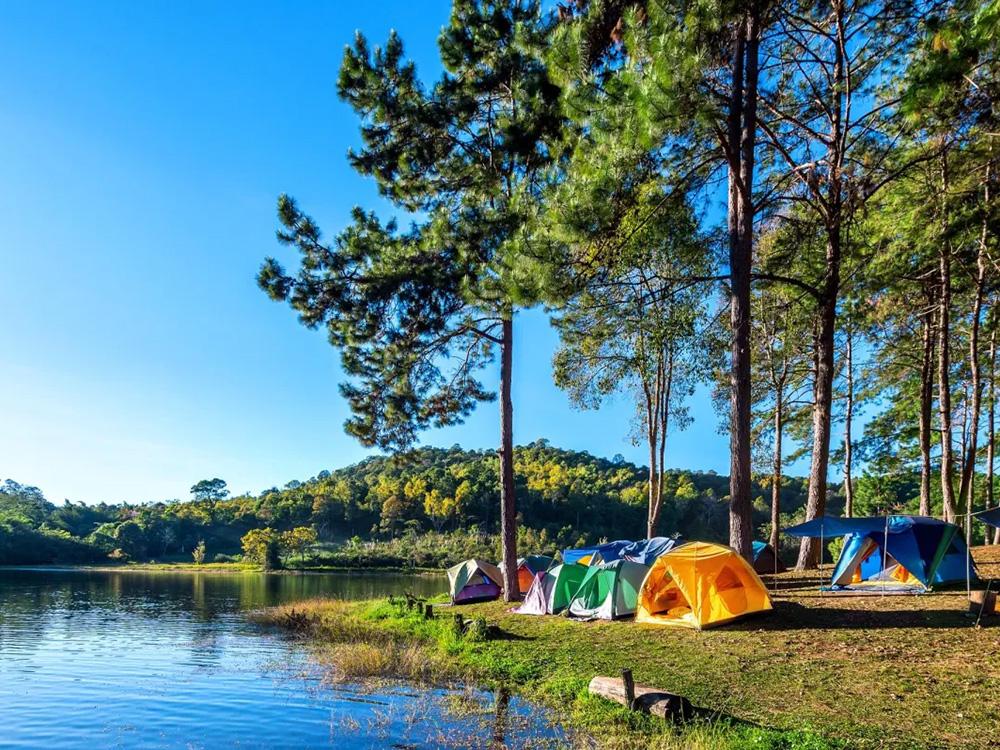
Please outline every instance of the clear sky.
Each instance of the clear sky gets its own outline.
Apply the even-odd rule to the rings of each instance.
[[[0,43],[0,475],[41,487],[51,501],[146,501],[185,497],[196,480],[219,475],[236,491],[256,491],[355,462],[367,452],[341,431],[347,411],[338,394],[338,358],[323,334],[302,328],[289,308],[271,302],[255,285],[256,268],[268,253],[295,262],[274,240],[276,195],[289,191],[330,235],[343,226],[353,205],[386,209],[371,184],[350,171],[344,154],[358,140],[356,118],[336,97],[335,82],[343,48],[359,28],[375,43],[397,28],[425,78],[437,75],[435,39],[450,7],[444,0],[359,2],[227,3],[43,2],[5,4]],[[550,363],[556,340],[541,310],[518,317],[515,365],[515,438],[520,444],[544,437],[559,446],[643,462],[643,452],[626,439],[633,407],[623,398],[596,412],[576,412],[551,381]],[[728,442],[705,392],[693,400],[694,425],[668,444],[668,466],[728,472]],[[427,433],[427,444],[488,448],[498,444],[496,406],[487,403],[463,426]]]

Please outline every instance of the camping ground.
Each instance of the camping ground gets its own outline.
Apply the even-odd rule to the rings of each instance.
[[[554,708],[558,718],[600,747],[811,747],[915,748],[928,747],[988,747],[1000,742],[1000,615],[983,619],[979,628],[969,616],[965,592],[938,592],[915,596],[846,596],[819,591],[820,574],[787,572],[767,581],[774,592],[774,613],[705,632],[614,622],[576,622],[560,616],[536,617],[515,615],[501,602],[438,608],[432,621],[387,602],[351,603],[319,600],[261,612],[261,620],[293,629],[306,639],[333,681],[425,680],[435,682],[503,683]],[[709,710],[712,720],[677,729],[585,694],[593,675],[616,675],[627,666],[638,682],[685,695],[698,707]],[[451,616],[457,611],[497,627],[493,632],[455,636]],[[973,550],[982,577],[1000,578],[1000,546]]]

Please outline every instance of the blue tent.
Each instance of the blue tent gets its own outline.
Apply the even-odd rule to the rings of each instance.
[[[771,574],[785,572],[787,569],[770,545],[762,541],[753,541],[752,546],[753,568],[759,574]]]
[[[679,537],[670,538],[664,537],[654,537],[632,543],[622,551],[622,557],[629,561],[651,566],[656,559],[682,543]]]
[[[917,516],[891,516],[887,517],[847,518],[823,517],[786,529],[786,533],[795,536],[845,536],[844,545],[831,580],[835,587],[919,590],[938,584],[965,581],[968,563],[973,579],[977,576],[958,526],[932,518]]]
[[[601,561],[606,563],[621,559],[623,550],[634,543],[625,539],[594,546],[574,549],[567,549],[562,552],[563,562],[569,564],[577,563],[587,565],[593,562]]]
[[[974,517],[992,526],[1000,528],[1000,507],[999,507],[975,515]]]

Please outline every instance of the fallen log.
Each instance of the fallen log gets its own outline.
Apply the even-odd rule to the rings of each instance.
[[[693,716],[692,706],[687,698],[650,687],[639,685],[631,685],[635,700],[630,700],[627,679],[603,676],[595,676],[589,683],[589,693],[650,714],[672,721],[685,721]]]

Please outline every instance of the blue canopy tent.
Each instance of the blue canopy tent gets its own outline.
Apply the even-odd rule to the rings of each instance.
[[[682,543],[679,537],[651,537],[653,538],[636,541],[622,550],[622,557],[629,561],[651,566],[657,559]]]
[[[977,577],[958,526],[932,518],[917,516],[889,516],[885,517],[847,518],[823,517],[785,529],[789,535],[814,537],[845,536],[844,545],[832,575],[832,585],[835,589],[868,590],[922,591],[934,585],[955,582]]]
[[[974,517],[992,527],[1000,529],[1000,506],[974,515]],[[1000,542],[1000,531],[994,533],[987,531],[985,535],[985,543],[987,544]]]
[[[791,536],[802,537],[833,537],[856,533],[863,533],[869,531],[884,531],[886,523],[885,517],[871,517],[847,518],[828,516],[821,516],[812,520],[786,528],[784,532]]]
[[[974,517],[981,521],[982,521],[991,526],[1000,528],[1000,507],[992,509],[974,515]]]
[[[622,558],[622,551],[634,543],[628,540],[619,540],[595,546],[573,549],[567,549],[562,552],[563,563],[588,565],[594,562],[612,562]]]

